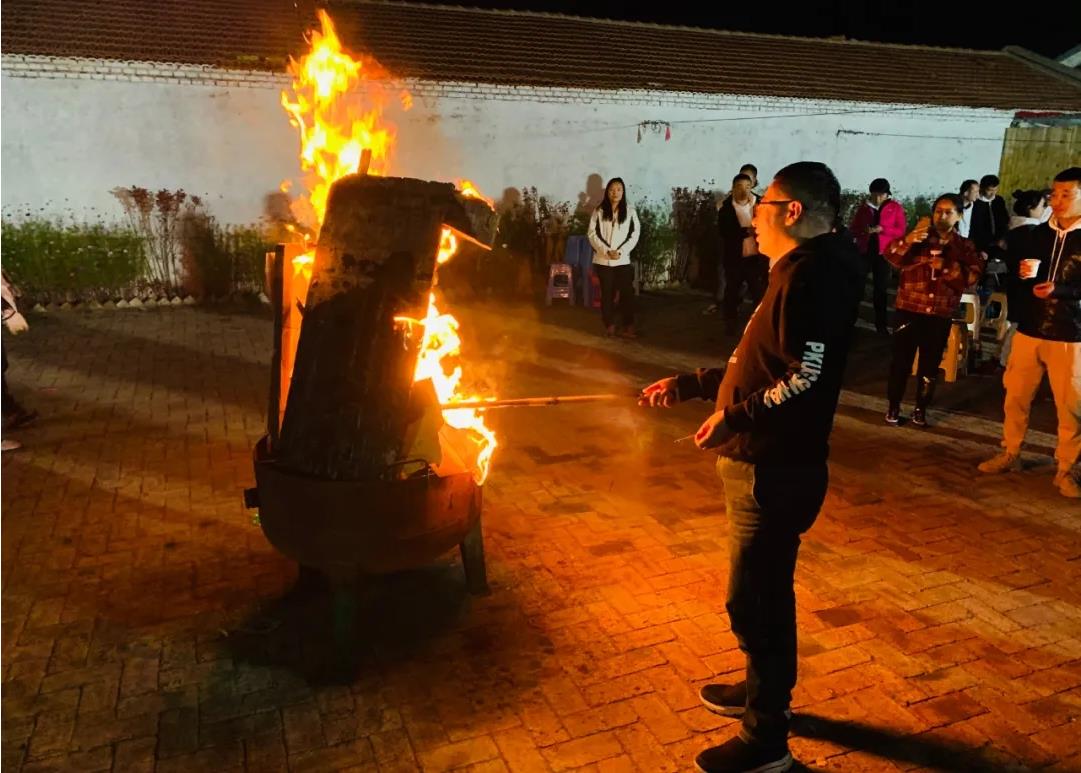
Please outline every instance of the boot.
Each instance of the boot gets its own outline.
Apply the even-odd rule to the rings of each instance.
[[[914,425],[922,427],[927,427],[926,410],[932,401],[937,383],[937,379],[930,377],[919,377],[917,381],[916,396],[916,406],[913,412],[912,421]]]

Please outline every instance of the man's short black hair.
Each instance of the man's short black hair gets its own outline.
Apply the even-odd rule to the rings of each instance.
[[[774,183],[789,197],[800,202],[808,216],[830,227],[837,227],[841,204],[841,190],[839,182],[830,168],[822,162],[801,161],[789,165],[778,171],[774,177]]]
[[[751,171],[754,175],[756,179],[758,175],[758,171],[756,166],[748,163],[741,166],[740,171],[742,173],[746,171]]]
[[[966,179],[961,185],[959,190],[959,194],[963,195],[974,185],[979,186],[978,180],[970,179]]]
[[[872,180],[869,186],[869,193],[874,194],[882,193],[887,194],[892,194],[889,181],[885,178],[877,178]]]
[[[1063,170],[1054,177],[1054,182],[1074,182],[1081,185],[1081,167],[1074,166]]]
[[[1000,185],[1000,180],[998,176],[991,174],[982,177],[979,183],[981,190],[991,187],[996,187]]]
[[[743,173],[735,175],[732,181],[733,186],[737,183],[742,181],[753,182],[750,176]]]

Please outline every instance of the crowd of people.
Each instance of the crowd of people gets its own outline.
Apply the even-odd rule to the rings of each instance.
[[[1077,198],[1081,177],[1081,168],[1071,167],[1058,174],[1049,190],[1015,190],[1011,218],[996,175],[962,181],[957,193],[944,193],[935,199],[929,216],[919,218],[910,230],[903,205],[893,198],[890,182],[882,177],[871,181],[866,198],[856,209],[847,226],[839,221],[833,227],[855,245],[865,276],[871,276],[875,331],[891,339],[892,352],[886,387],[886,423],[926,427],[943,357],[964,296],[986,301],[994,288],[1007,298],[998,308],[1006,323],[997,364],[1005,388],[1003,453],[979,466],[980,471],[991,474],[1018,468],[1031,404],[1045,375],[1050,383],[1058,420],[1057,474],[1053,483],[1064,497],[1081,498],[1074,467],[1081,452],[1081,212]],[[716,292],[706,313],[722,312],[725,329],[734,334],[740,330],[739,309],[745,298],[757,309],[771,280],[771,265],[753,221],[764,200],[757,190],[757,167],[746,163],[733,178],[731,190],[717,204],[717,226],[721,251]],[[602,314],[606,333],[616,335],[616,297],[623,336],[635,337],[631,255],[641,229],[622,179],[614,178],[606,188],[604,201],[594,213],[588,230],[602,289]],[[913,412],[909,418],[902,417],[902,405],[912,371],[916,376]],[[897,276],[892,325],[889,318],[888,287]],[[980,349],[978,329],[970,344]]]

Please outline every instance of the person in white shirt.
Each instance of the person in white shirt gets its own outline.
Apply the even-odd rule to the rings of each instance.
[[[617,294],[622,336],[626,338],[637,338],[634,323],[634,270],[631,264],[631,253],[637,244],[641,234],[641,225],[634,208],[627,203],[625,183],[620,177],[608,181],[602,201],[592,214],[587,235],[593,250],[593,269],[600,280],[603,322],[607,336],[616,336],[615,318]]]
[[[742,299],[742,287],[746,285],[752,306],[757,306],[767,288],[769,267],[768,259],[759,254],[752,223],[755,206],[758,200],[752,189],[753,182],[749,175],[742,173],[733,178],[732,194],[724,201],[718,215],[718,223],[725,280],[725,290],[722,303],[726,331],[733,335],[739,333],[738,312]]]
[[[967,179],[961,185],[959,192],[963,202],[962,217],[957,226],[959,234],[964,238],[969,238],[969,234],[974,203],[979,196],[979,182],[973,179]]]

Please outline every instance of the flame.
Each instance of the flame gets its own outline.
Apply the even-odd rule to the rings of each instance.
[[[355,59],[343,49],[330,18],[324,10],[318,11],[322,30],[310,32],[310,51],[298,60],[290,59],[291,93],[283,90],[280,101],[300,135],[300,159],[309,195],[299,203],[315,234],[323,222],[330,186],[341,177],[356,172],[363,152],[371,149],[370,175],[389,172],[389,157],[395,134],[383,117],[383,107],[389,100],[381,79],[387,79],[387,73],[370,57]],[[423,328],[413,381],[431,379],[440,405],[485,398],[460,391],[463,372],[461,364],[448,365],[459,360],[461,343],[456,318],[438,309],[435,292],[431,292],[425,317],[421,320],[397,316],[394,321]],[[478,485],[485,482],[497,441],[477,409],[443,409],[444,423],[467,434],[477,450],[473,474]],[[315,251],[307,234],[291,228],[304,242],[306,251],[292,260],[297,299],[305,299],[315,260]],[[459,240],[451,228],[443,228],[436,258],[436,267],[447,262],[457,252]],[[460,181],[461,194],[487,200],[470,181]],[[411,109],[413,96],[403,89],[397,96],[403,109]],[[370,107],[357,111],[358,96]]]
[[[322,223],[330,187],[337,179],[357,171],[363,150],[371,150],[372,156],[368,173],[378,175],[388,171],[390,153],[394,140],[394,131],[383,118],[383,108],[388,99],[380,80],[386,78],[386,72],[371,58],[355,59],[343,50],[332,21],[324,10],[318,10],[321,30],[310,32],[310,51],[298,60],[290,59],[288,70],[292,78],[291,93],[282,91],[281,102],[300,135],[300,156],[302,168],[307,174],[309,216],[317,225]],[[369,107],[361,109],[353,98],[362,93]],[[405,105],[408,91],[398,96]]]
[[[443,228],[441,235],[440,245],[438,250],[436,260],[438,266],[445,263],[456,253],[458,246],[458,242],[453,232],[450,228]]]
[[[414,374],[414,382],[431,379],[439,403],[445,405],[459,402],[481,400],[487,397],[463,392],[461,386],[463,371],[461,365],[454,365],[448,373],[447,362],[461,358],[461,340],[458,333],[459,323],[454,316],[439,311],[435,293],[431,291],[425,317],[420,320],[407,317],[396,317],[394,321],[424,328]],[[478,485],[482,485],[488,476],[491,459],[498,444],[494,433],[486,425],[479,409],[447,409],[442,411],[444,421],[452,427],[470,432],[477,447],[476,468],[473,475]],[[443,228],[436,264],[446,263],[457,251],[457,240],[450,228]]]
[[[495,204],[494,200],[488,197],[484,196],[473,182],[467,179],[461,179],[456,181],[456,187],[460,194],[468,198],[476,198],[484,201],[495,210]]]

